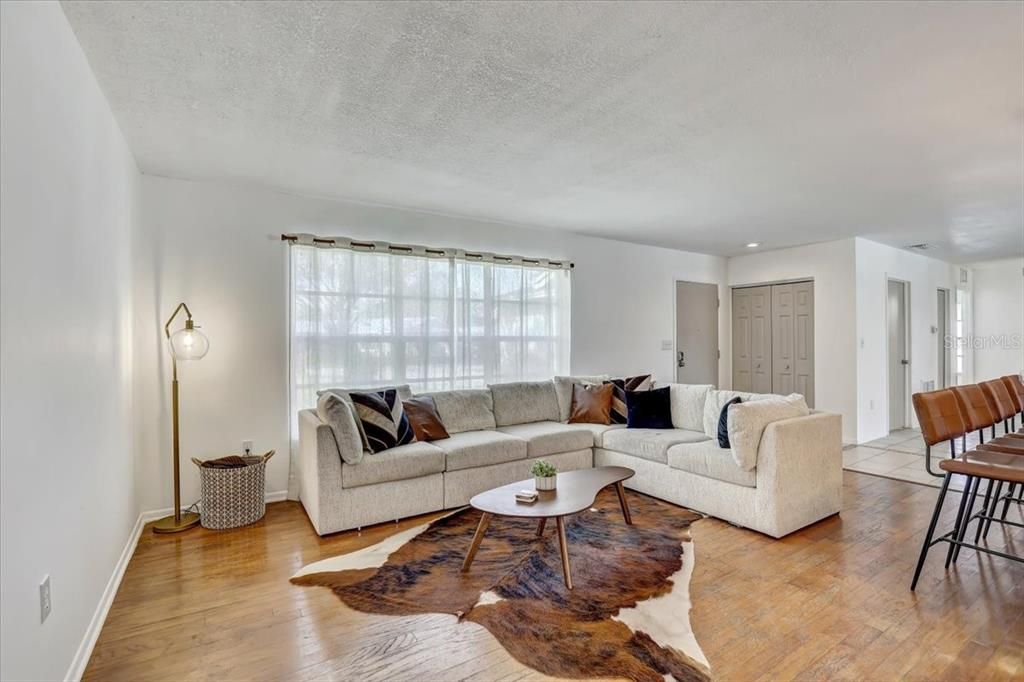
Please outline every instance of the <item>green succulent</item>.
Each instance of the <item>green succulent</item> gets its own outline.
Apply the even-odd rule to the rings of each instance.
[[[550,463],[544,460],[537,460],[532,466],[531,470],[532,476],[544,478],[554,476],[557,474],[557,468]]]

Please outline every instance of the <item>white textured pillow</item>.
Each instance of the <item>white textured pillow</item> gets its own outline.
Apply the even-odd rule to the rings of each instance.
[[[756,468],[759,445],[765,429],[770,423],[808,415],[809,410],[803,396],[799,394],[792,394],[788,396],[764,396],[759,399],[739,403],[729,407],[728,426],[728,433],[733,458],[739,467],[747,472]]]
[[[324,391],[319,397],[316,410],[320,419],[331,428],[340,454],[344,462],[348,464],[359,464],[364,454],[364,439],[352,409],[351,401],[330,391]]]
[[[721,411],[728,402],[734,398],[740,397],[743,403],[759,400],[769,397],[782,397],[771,394],[759,394],[727,390],[720,390],[712,389],[707,392],[707,396],[705,400],[703,414],[703,430],[708,437],[717,439],[719,422]]]
[[[703,431],[703,414],[708,392],[714,388],[710,385],[693,385],[672,383],[668,385],[670,389],[670,406],[673,425],[675,428],[699,431]]]

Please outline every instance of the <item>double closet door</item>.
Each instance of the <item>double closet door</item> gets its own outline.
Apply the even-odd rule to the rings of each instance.
[[[733,389],[739,391],[782,394],[799,393],[804,395],[809,406],[814,406],[814,365],[813,282],[800,282],[733,289],[732,312],[733,348],[732,353]]]

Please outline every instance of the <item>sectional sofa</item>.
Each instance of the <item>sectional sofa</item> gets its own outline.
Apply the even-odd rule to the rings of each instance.
[[[714,389],[710,386],[670,384],[673,429],[629,429],[622,425],[568,424],[573,381],[600,379],[596,377],[558,377],[550,381],[497,384],[484,389],[431,392],[450,438],[429,442],[416,442],[362,458],[357,465],[344,462],[341,449],[361,447],[355,423],[325,423],[315,409],[299,412],[300,498],[316,531],[321,535],[468,504],[472,496],[487,489],[530,477],[531,464],[542,457],[564,471],[595,466],[622,465],[637,471],[626,483],[626,487],[778,538],[840,511],[842,493],[841,416],[817,412],[767,424],[756,449],[756,465],[748,470],[738,465],[729,449],[720,448],[714,436],[718,411],[732,396],[754,401],[765,396]],[[399,395],[408,399],[410,388],[401,385]]]

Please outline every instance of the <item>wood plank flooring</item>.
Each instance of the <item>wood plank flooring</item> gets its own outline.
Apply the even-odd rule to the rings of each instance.
[[[943,571],[945,545],[934,547],[915,595],[909,591],[910,578],[936,495],[934,488],[844,471],[844,512],[779,541],[708,518],[693,526],[696,566],[691,585],[693,628],[718,680],[1020,680],[1024,675],[1024,566],[964,549],[957,568]],[[349,610],[325,589],[293,587],[287,579],[304,564],[376,543],[393,532],[422,523],[429,516],[318,539],[297,502],[269,504],[266,518],[257,525],[224,533],[197,529],[181,535],[157,536],[146,530],[132,559],[84,676],[88,680],[515,680],[544,678],[512,659],[485,629],[444,614],[403,618],[366,615]],[[1024,555],[1024,531],[992,528],[989,545]],[[943,525],[950,526],[959,494],[948,495]],[[1019,506],[1010,512],[1020,522]]]

